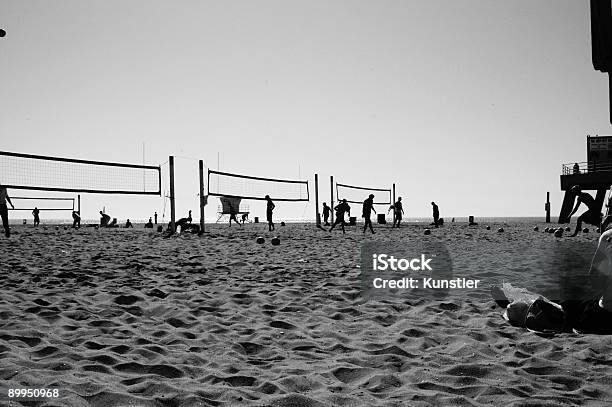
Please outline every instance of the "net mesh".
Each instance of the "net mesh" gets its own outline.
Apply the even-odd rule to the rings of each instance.
[[[42,211],[71,211],[75,210],[75,198],[62,198],[40,197],[11,197],[11,201],[15,207],[14,210],[25,211],[32,211],[35,207]]]
[[[336,195],[338,201],[345,199],[349,202],[358,204],[362,203],[371,194],[375,194],[374,204],[385,205],[390,205],[392,200],[392,193],[391,189],[375,188],[359,187],[336,183]]]
[[[309,194],[308,181],[284,180],[268,178],[255,177],[209,170],[208,173],[208,194],[214,196],[218,196],[239,197],[245,199],[263,200],[267,194],[272,200],[279,201],[309,201]]]
[[[161,173],[160,167],[69,159],[4,152],[0,152],[0,183],[10,188],[55,191],[103,193],[160,195],[161,191],[160,179]]]

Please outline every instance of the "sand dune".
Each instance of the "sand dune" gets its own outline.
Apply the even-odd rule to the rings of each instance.
[[[58,388],[61,397],[22,403],[39,406],[311,406],[412,405],[522,406],[605,405],[612,402],[612,338],[586,335],[541,336],[508,325],[487,292],[491,284],[507,281],[555,296],[560,274],[575,273],[578,279],[596,246],[597,235],[593,233],[570,240],[531,230],[531,225],[505,225],[506,232],[487,231],[483,226],[450,225],[423,237],[423,226],[409,226],[400,230],[380,229],[374,237],[350,228],[344,237],[340,231],[331,235],[302,224],[278,228],[282,244],[274,248],[264,225],[248,225],[243,229],[215,226],[203,239],[190,234],[168,239],[146,230],[62,230],[15,227],[12,239],[0,239],[0,374],[4,388]],[[457,275],[469,275],[484,281],[482,289],[453,293],[439,300],[411,296],[401,299],[366,301],[360,293],[360,244],[367,240],[408,242],[426,238],[447,244]],[[267,237],[263,246],[254,242],[258,234]],[[3,396],[2,405],[20,405]]]

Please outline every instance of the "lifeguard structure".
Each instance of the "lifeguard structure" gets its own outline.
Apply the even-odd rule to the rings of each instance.
[[[612,136],[587,136],[587,161],[562,165],[562,175],[560,176],[561,190],[565,191],[564,199],[559,217],[559,223],[569,223],[570,219],[569,216],[573,208],[575,200],[575,194],[571,191],[572,187],[576,185],[585,191],[596,191],[595,203],[600,212],[603,208],[606,194],[612,185]]]

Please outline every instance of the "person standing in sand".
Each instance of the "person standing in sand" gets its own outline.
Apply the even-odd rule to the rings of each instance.
[[[156,211],[155,210],[154,217],[154,222],[156,226],[158,222],[158,216]]]
[[[323,210],[324,224],[325,226],[329,226],[329,217],[331,212],[331,208],[325,203],[327,202],[323,202]]]
[[[336,218],[334,222],[329,231],[332,232],[335,227],[339,224],[341,225],[343,233],[344,235],[345,231],[344,224],[345,224],[344,219],[345,213],[348,213],[350,217],[350,207],[348,204],[346,199],[344,199],[334,208],[336,211]]]
[[[40,223],[39,213],[40,211],[36,206],[32,212],[32,213],[34,220],[34,226],[37,227]]]
[[[365,233],[369,225],[372,234],[375,234],[372,223],[371,218],[371,212],[377,213],[373,206],[374,194],[370,194],[368,198],[363,202],[362,215],[364,219],[364,224],[363,233]]]
[[[400,223],[402,219],[403,213],[404,213],[401,201],[402,197],[398,197],[398,200],[394,203],[393,207],[394,213],[394,218],[392,227],[395,227],[400,228]]]
[[[433,225],[435,225],[437,227],[439,223],[439,209],[435,202],[432,201],[431,203],[433,212],[433,221],[434,219]]]
[[[14,210],[14,206],[12,203],[7,191],[6,187],[0,184],[0,215],[5,232],[5,235],[8,239],[10,236],[10,230],[8,216],[8,212],[7,201],[11,206]]]
[[[577,211],[581,203],[584,203],[587,207],[589,209],[578,217],[575,232],[570,236],[572,237],[576,236],[582,229],[582,224],[583,222],[598,226],[601,222],[601,213],[597,210],[594,198],[589,194],[581,191],[580,186],[576,185],[571,188],[571,190],[577,198],[575,206],[569,216],[569,218]]]
[[[273,216],[273,210],[275,209],[275,205],[268,194],[267,196],[266,194],[265,199],[267,201],[266,212],[266,216],[269,228],[269,231],[273,231],[275,228],[274,229]]]

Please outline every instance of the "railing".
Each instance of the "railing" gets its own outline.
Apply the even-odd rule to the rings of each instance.
[[[562,175],[576,175],[607,171],[612,171],[612,162],[581,162],[577,163],[570,163],[562,165]]]

